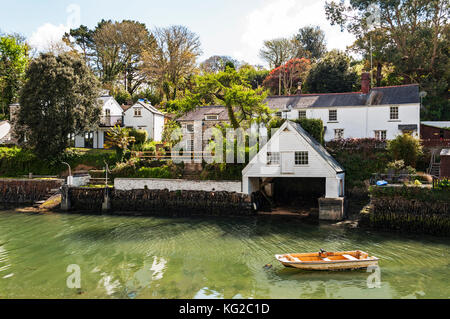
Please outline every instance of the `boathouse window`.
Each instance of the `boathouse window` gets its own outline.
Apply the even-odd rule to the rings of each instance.
[[[390,107],[390,120],[398,120],[399,118],[399,108],[397,107]]]
[[[378,140],[385,141],[387,138],[387,131],[383,130],[385,131],[375,131],[375,138]]]
[[[282,112],[276,112],[275,116],[276,114],[276,117],[282,118]]]
[[[134,117],[142,117],[142,109],[140,108],[135,108],[134,111]]]
[[[338,120],[337,117],[337,110],[329,110],[329,121],[332,122],[336,122]]]
[[[296,152],[295,155],[295,165],[308,165],[309,163],[309,155],[307,151],[304,151],[300,152]]]
[[[335,139],[338,140],[343,139],[344,137],[344,129],[335,129]]]
[[[278,152],[268,152],[267,155],[267,165],[279,165],[280,163],[280,153]]]
[[[307,110],[300,110],[299,113],[299,119],[305,119],[307,118],[306,111]]]

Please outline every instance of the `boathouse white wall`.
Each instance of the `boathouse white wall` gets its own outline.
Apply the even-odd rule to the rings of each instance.
[[[326,179],[326,198],[338,198],[344,196],[345,173],[342,168],[335,165],[330,165],[329,157],[328,159],[316,150],[317,146],[314,146],[298,132],[292,122],[286,121],[261,150],[250,162],[248,166],[243,170],[243,193],[250,194],[259,190],[260,181],[267,178],[322,178]],[[295,152],[308,152],[308,165],[295,165]],[[268,164],[267,153],[280,153],[280,160],[278,164]]]

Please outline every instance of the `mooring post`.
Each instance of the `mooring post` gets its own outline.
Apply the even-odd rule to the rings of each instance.
[[[61,209],[65,211],[69,211],[71,207],[71,205],[69,197],[69,185],[63,185],[61,188]]]

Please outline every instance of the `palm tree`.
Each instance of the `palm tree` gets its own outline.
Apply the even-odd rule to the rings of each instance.
[[[107,135],[108,139],[105,143],[108,148],[115,148],[119,161],[123,161],[123,159],[125,152],[128,148],[129,144],[135,142],[135,137],[129,135],[129,130],[125,128],[119,126],[115,126],[107,131]]]

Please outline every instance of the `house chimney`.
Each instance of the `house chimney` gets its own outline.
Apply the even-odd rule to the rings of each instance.
[[[363,94],[368,94],[370,90],[371,82],[370,77],[370,73],[366,72],[361,74],[361,90]]]
[[[302,93],[302,82],[298,82],[298,88],[296,94],[301,95]]]

